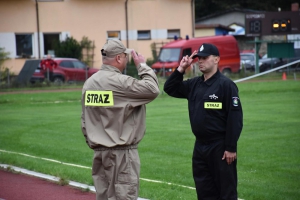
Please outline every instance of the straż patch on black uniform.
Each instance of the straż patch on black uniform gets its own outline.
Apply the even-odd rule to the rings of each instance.
[[[237,97],[232,97],[232,102],[233,106],[237,107],[238,105],[239,107],[239,98]]]

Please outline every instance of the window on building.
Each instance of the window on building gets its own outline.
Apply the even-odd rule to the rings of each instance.
[[[33,55],[33,51],[32,44],[33,38],[32,40],[33,35],[31,34],[17,34],[15,35],[16,43],[16,48],[17,56],[23,57],[27,58],[32,56]]]
[[[121,39],[120,35],[120,31],[107,31],[107,38],[110,39]]]
[[[144,30],[142,31],[138,31],[138,40],[150,40],[151,38],[151,34],[150,30]]]
[[[44,54],[47,55],[49,54],[55,56],[55,53],[54,48],[57,43],[59,43],[60,39],[59,41],[59,35],[58,33],[52,34],[43,34],[44,40]]]
[[[180,29],[169,29],[167,32],[167,38],[170,39],[174,39],[175,35],[177,38],[180,38]]]

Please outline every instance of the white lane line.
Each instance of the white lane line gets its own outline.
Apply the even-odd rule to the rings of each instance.
[[[36,172],[21,168],[13,166],[12,166],[5,164],[0,164],[0,167],[7,169],[8,168],[14,170],[14,171],[29,175],[37,177],[48,180],[56,182],[59,182],[60,180],[60,178],[53,176],[48,175]],[[68,184],[69,185],[74,187],[81,188],[85,190],[87,189],[95,193],[96,191],[94,186],[91,186],[77,182],[71,181],[69,181]],[[148,200],[143,198],[142,198],[138,198],[138,200]]]
[[[81,102],[81,100],[71,101],[73,100],[61,101],[60,101],[56,100],[58,101],[55,101],[51,102],[53,101],[49,102],[33,102],[30,104],[51,104],[66,103]]]
[[[22,153],[15,152],[9,151],[4,150],[0,149],[0,153],[1,152],[7,153],[20,155],[37,159],[41,159],[47,161],[53,162],[65,165],[72,166],[80,168],[91,169],[91,167],[84,166],[70,163],[66,163],[56,160],[40,157],[30,155]],[[143,178],[140,177],[140,180],[146,181],[148,182],[159,183],[163,184],[172,185],[176,186],[190,189],[195,190],[195,188],[193,187],[181,185],[168,182],[161,181],[157,180],[154,180]]]
[[[193,187],[181,185],[176,184],[168,182],[154,180],[142,178],[139,179],[149,182],[160,183],[169,185],[173,185],[181,187],[190,189],[195,190],[195,188]]]
[[[80,165],[70,163],[66,163],[59,161],[51,159],[33,156],[28,154],[21,153],[9,151],[4,150],[0,149],[0,152],[15,154],[29,157],[37,159],[41,159],[44,160],[61,164],[71,166],[88,169],[91,169],[91,167],[88,167]],[[141,180],[149,182],[171,185],[172,185],[189,189],[195,190],[195,188],[193,187],[176,184],[168,182],[161,181],[148,179],[139,177],[141,178],[139,179]],[[22,170],[25,171],[21,173],[31,172],[33,173],[32,175],[37,174],[34,176],[37,176],[42,178],[46,177],[45,179],[56,181],[58,180],[59,182],[59,178],[48,175],[45,175],[40,173],[34,172],[24,169]],[[72,186],[81,188],[86,189],[88,188],[91,191],[95,192],[95,188],[92,186],[90,186],[83,184],[71,181],[69,181],[69,185],[73,185]],[[0,166],[7,166],[11,167],[16,171],[18,171],[13,168],[20,170],[21,168],[9,166],[10,165],[0,164]],[[138,200],[146,200],[148,199],[138,198]],[[238,197],[238,200],[245,200],[243,199],[239,199]]]
[[[40,159],[48,161],[57,163],[65,165],[73,166],[81,168],[90,169],[91,169],[91,167],[81,166],[83,165],[78,165],[70,163],[66,163],[59,161],[51,159],[40,157],[38,157],[22,153],[15,152],[3,150],[0,149],[0,152],[15,154],[21,155],[24,156],[33,158],[38,159]]]

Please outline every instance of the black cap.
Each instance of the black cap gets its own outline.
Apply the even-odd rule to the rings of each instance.
[[[193,59],[197,57],[206,57],[212,55],[219,56],[219,52],[216,46],[212,44],[207,43],[203,43],[200,47],[196,55],[193,56]]]

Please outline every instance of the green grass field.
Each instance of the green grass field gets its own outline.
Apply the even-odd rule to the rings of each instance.
[[[283,81],[278,81],[238,83],[244,114],[244,127],[238,145],[238,191],[240,199],[250,200],[279,199],[295,200],[300,198],[300,144],[300,82],[291,80]],[[39,93],[0,94],[0,163],[16,166],[39,172],[57,176],[67,180],[71,180],[92,185],[91,170],[93,151],[88,148],[81,132],[80,125],[81,103],[80,105],[81,91],[61,92],[49,92]],[[147,106],[147,127],[146,134],[139,146],[139,151],[141,163],[140,197],[155,200],[192,200],[197,198],[192,177],[191,161],[194,139],[189,123],[186,100],[172,98],[163,93]],[[77,164],[89,168],[82,168],[63,164],[40,158],[52,159],[65,163]]]

